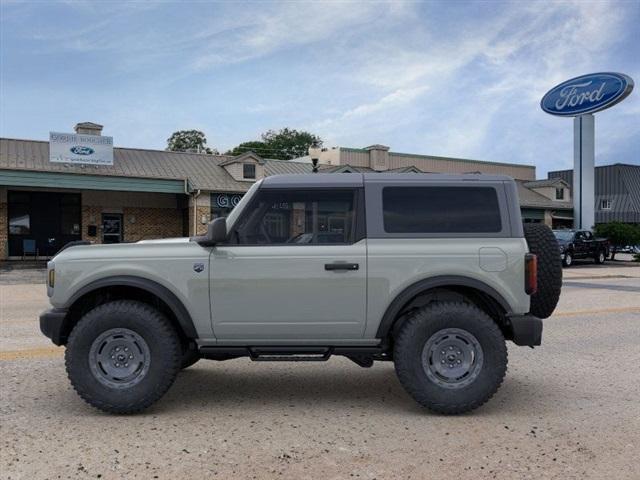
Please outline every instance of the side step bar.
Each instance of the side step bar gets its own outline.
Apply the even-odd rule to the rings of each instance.
[[[274,362],[291,361],[295,362],[326,361],[333,355],[343,355],[363,367],[371,367],[374,360],[392,360],[382,347],[333,347],[311,346],[258,346],[238,347],[204,346],[198,349],[202,357],[217,360],[224,360],[242,357],[248,357],[253,361],[270,361]]]
[[[249,347],[249,356],[252,361],[326,361],[332,356],[332,349],[328,347],[298,347],[294,348],[290,347]]]

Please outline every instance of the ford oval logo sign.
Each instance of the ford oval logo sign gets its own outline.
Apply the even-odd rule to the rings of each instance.
[[[73,154],[80,155],[91,155],[96,152],[93,148],[85,146],[74,146],[70,148],[70,150]]]
[[[549,114],[561,116],[576,116],[596,112],[610,107],[621,101],[631,93],[635,82],[625,74],[604,72],[580,76],[564,82],[549,90],[541,100],[541,108]]]

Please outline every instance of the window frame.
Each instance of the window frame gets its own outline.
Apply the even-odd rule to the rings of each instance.
[[[255,180],[257,176],[257,171],[256,164],[254,163],[244,163],[242,164],[243,172],[243,179],[251,180]],[[246,167],[252,167],[253,171],[253,176],[247,176],[246,173]]]
[[[613,210],[612,209],[612,200],[609,198],[605,198],[607,199],[601,199],[600,202],[600,210],[607,211]],[[606,203],[606,207],[605,205]]]
[[[506,182],[498,180],[485,181],[445,180],[426,182],[418,178],[414,179],[382,180],[367,179],[365,183],[365,191],[367,206],[366,212],[367,238],[372,239],[387,239],[396,238],[400,239],[423,238],[507,238],[517,236],[523,236],[522,230],[518,228],[520,220],[520,208],[516,199],[511,198],[507,193]],[[437,187],[475,187],[490,188],[495,189],[500,212],[501,230],[497,232],[434,232],[388,233],[384,227],[383,189],[387,187],[422,187],[426,188]]]
[[[257,191],[249,203],[235,222],[233,227],[227,234],[226,242],[218,244],[221,246],[246,247],[309,247],[340,246],[353,245],[364,239],[366,230],[364,208],[364,191],[362,187],[341,187],[337,188],[317,187],[308,187],[304,188],[262,188]],[[234,240],[237,236],[237,226],[241,224],[249,214],[255,210],[263,194],[281,193],[328,192],[335,192],[337,191],[346,191],[352,193],[353,205],[352,225],[351,229],[350,240],[346,242],[316,243],[283,243],[261,244],[247,244],[239,243]]]
[[[555,190],[555,199],[558,200],[564,200],[564,191],[565,191],[564,187],[556,187]]]

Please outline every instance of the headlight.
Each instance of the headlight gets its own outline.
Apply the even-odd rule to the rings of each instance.
[[[50,288],[54,288],[55,282],[55,269],[52,269],[48,271],[48,284]]]

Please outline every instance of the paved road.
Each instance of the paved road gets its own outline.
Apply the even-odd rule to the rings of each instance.
[[[419,409],[400,387],[391,364],[381,363],[364,370],[344,359],[332,359],[326,364],[261,364],[242,359],[225,362],[201,362],[181,374],[167,396],[145,414],[125,418],[103,414],[85,405],[71,389],[64,373],[62,352],[39,335],[35,318],[46,305],[44,285],[0,282],[0,478],[24,479],[65,478],[240,478],[343,479],[435,478],[482,479],[597,478],[638,479],[640,458],[640,268],[594,268],[586,266],[565,271],[565,285],[558,312],[545,323],[544,346],[534,349],[509,347],[510,366],[504,385],[492,401],[476,412],[458,417],[437,416]]]

